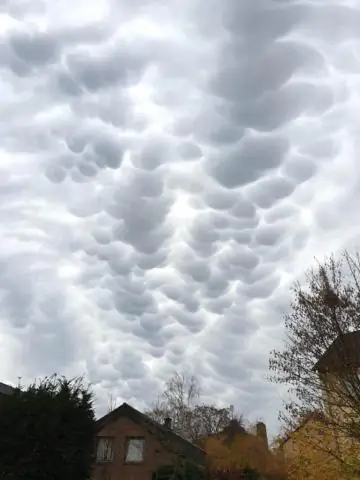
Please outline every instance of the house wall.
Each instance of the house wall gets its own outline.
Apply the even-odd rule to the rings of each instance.
[[[107,425],[99,432],[98,436],[114,437],[114,444],[113,448],[114,454],[112,463],[95,464],[93,472],[93,480],[152,480],[152,475],[160,466],[169,465],[174,462],[174,455],[166,451],[156,438],[126,417],[121,417],[112,423]],[[125,464],[125,451],[126,437],[133,437],[140,436],[145,438],[144,457],[144,461],[140,464],[133,464],[129,465]]]
[[[349,477],[344,473],[343,466],[336,458],[344,460],[346,464],[350,465],[353,459],[359,458],[360,447],[352,439],[343,436],[339,436],[329,427],[324,426],[321,422],[310,418],[306,423],[297,430],[293,432],[281,448],[285,460],[288,468],[288,480],[307,478],[307,480],[342,480],[360,477]]]
[[[323,444],[329,442],[329,437],[325,439],[320,424],[312,419],[308,419],[306,423],[293,433],[282,446],[282,450],[286,466],[287,474],[287,479],[292,480],[304,479],[311,480],[342,480],[338,473],[338,469],[334,467],[332,459],[326,451],[328,445]],[[323,446],[325,451],[320,448]]]
[[[321,425],[316,421],[310,419],[297,431],[292,433],[285,443],[282,446],[282,451],[286,459],[293,457],[298,457],[301,455],[304,448],[309,449],[308,444],[312,445],[313,442],[318,442],[322,439],[321,430]]]
[[[324,458],[324,462],[329,456],[331,457],[332,453],[340,457],[344,454],[343,450],[345,450],[352,446],[353,442],[350,438],[343,436],[336,435],[332,428],[326,426],[319,421],[310,419],[297,431],[292,433],[289,439],[284,444],[282,448],[285,458],[296,457],[300,457],[303,451],[310,452],[314,452],[316,449]]]
[[[320,376],[324,384],[325,398],[327,405],[327,414],[333,421],[334,425],[338,424],[339,428],[345,428],[346,425],[357,421],[359,414],[359,408],[351,408],[356,402],[356,397],[352,398],[348,398],[347,395],[348,395],[344,381],[338,375],[330,374]],[[343,433],[340,437],[344,437]]]

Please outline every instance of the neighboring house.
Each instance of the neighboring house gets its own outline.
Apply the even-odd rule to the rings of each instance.
[[[306,440],[319,439],[319,436],[323,436],[324,430],[323,423],[324,419],[321,413],[311,412],[305,416],[299,423],[298,426],[284,436],[279,443],[279,447],[285,458],[288,458],[299,455],[302,445]]]
[[[355,412],[351,407],[355,404],[360,391],[360,330],[339,335],[335,340],[319,359],[314,368],[318,373],[324,388],[324,399],[327,405],[327,414],[332,416],[338,419],[339,423],[350,420],[354,415],[354,420],[357,421],[359,410]]]
[[[324,384],[331,384],[340,379],[342,382],[351,380],[350,376],[356,374],[360,379],[360,331],[354,331],[345,333],[337,337],[316,363],[314,369],[319,375]]]
[[[320,374],[330,373],[332,371],[343,372],[343,373],[352,369],[358,369],[360,366],[360,331],[354,331],[345,333],[337,337],[316,363],[315,368]]]
[[[161,468],[174,465],[179,457],[184,458],[198,465],[205,465],[206,455],[202,449],[181,437],[171,430],[171,420],[167,419],[164,425],[159,424],[129,405],[125,403],[101,418],[96,423],[96,459],[93,474],[93,480],[154,480],[156,472]]]
[[[257,423],[253,433],[248,432],[236,419],[230,421],[228,426],[218,433],[207,436],[200,439],[200,443],[208,455],[210,464],[213,468],[222,470],[223,469],[232,468],[239,469],[250,468],[257,471],[264,478],[276,478],[280,480],[282,472],[282,465],[269,449],[265,423],[261,422]]]
[[[356,477],[348,477],[343,463],[337,459],[345,459],[348,465],[352,458],[357,458],[357,451],[352,444],[345,445],[344,441],[340,442],[338,436],[334,434],[332,427],[328,425],[322,413],[313,412],[306,415],[296,428],[291,431],[287,435],[282,441],[279,446],[285,462],[288,480],[301,480],[305,478],[309,480],[343,480]]]
[[[249,432],[240,424],[238,420],[234,419],[229,422],[229,425],[219,432],[214,434],[202,437],[199,441],[201,445],[208,440],[212,438],[216,438],[226,445],[230,445],[239,436],[250,438],[254,439],[256,437],[263,446],[268,450],[268,441],[266,425],[262,422],[258,422],[256,425],[254,434]]]
[[[345,459],[356,458],[360,449],[359,443],[349,436],[346,431],[347,422],[358,416],[358,409],[355,413],[350,407],[351,403],[346,403],[346,393],[355,384],[360,370],[360,331],[344,333],[333,342],[315,364],[314,369],[319,375],[324,393],[325,407],[324,412],[311,412],[300,421],[298,427],[292,430],[281,442],[280,448],[288,464],[293,466],[293,471],[302,469],[302,476],[311,479],[311,467],[319,473],[316,478],[337,479],[344,478],[336,458]],[[334,424],[339,426],[334,428]],[[306,468],[310,468],[307,472]]]

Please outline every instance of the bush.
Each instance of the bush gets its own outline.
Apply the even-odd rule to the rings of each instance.
[[[188,462],[182,462],[179,464],[160,468],[156,475],[154,476],[154,480],[260,480],[261,476],[260,473],[253,469],[249,468],[231,468],[223,469],[221,468],[217,469],[209,468],[205,470],[195,466]]]
[[[204,467],[197,465],[192,462],[180,457],[179,457],[175,463],[176,464],[160,467],[153,477],[153,480],[205,480],[206,476]]]
[[[3,398],[0,404],[0,462],[1,480],[84,480],[89,478],[91,474],[93,455],[93,445],[95,418],[93,407],[93,395],[88,386],[84,385],[82,378],[78,378],[70,380],[54,375],[45,379],[38,383],[34,383],[25,390],[17,388],[13,395]]]
[[[229,468],[225,469],[216,469],[210,470],[205,478],[207,480],[259,480],[262,478],[260,473],[256,470],[251,468]]]

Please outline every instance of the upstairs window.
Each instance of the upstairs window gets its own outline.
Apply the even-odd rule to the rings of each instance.
[[[96,462],[99,463],[103,463],[112,462],[113,458],[113,438],[109,437],[99,437],[97,440],[96,458]]]
[[[144,458],[144,453],[145,439],[142,437],[129,437],[126,439],[125,454],[125,463],[139,463],[143,462]]]

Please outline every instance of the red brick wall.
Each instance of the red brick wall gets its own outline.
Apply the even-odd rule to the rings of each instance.
[[[112,463],[102,464],[94,464],[93,480],[151,480],[154,472],[161,466],[171,464],[174,459],[173,455],[165,450],[157,440],[146,431],[130,420],[124,417],[120,417],[119,419],[105,427],[98,435],[103,436],[114,437],[114,444],[113,448],[114,456]],[[141,464],[135,465],[126,465],[124,462],[126,437],[135,437],[140,436],[145,438],[144,455],[144,460]]]

